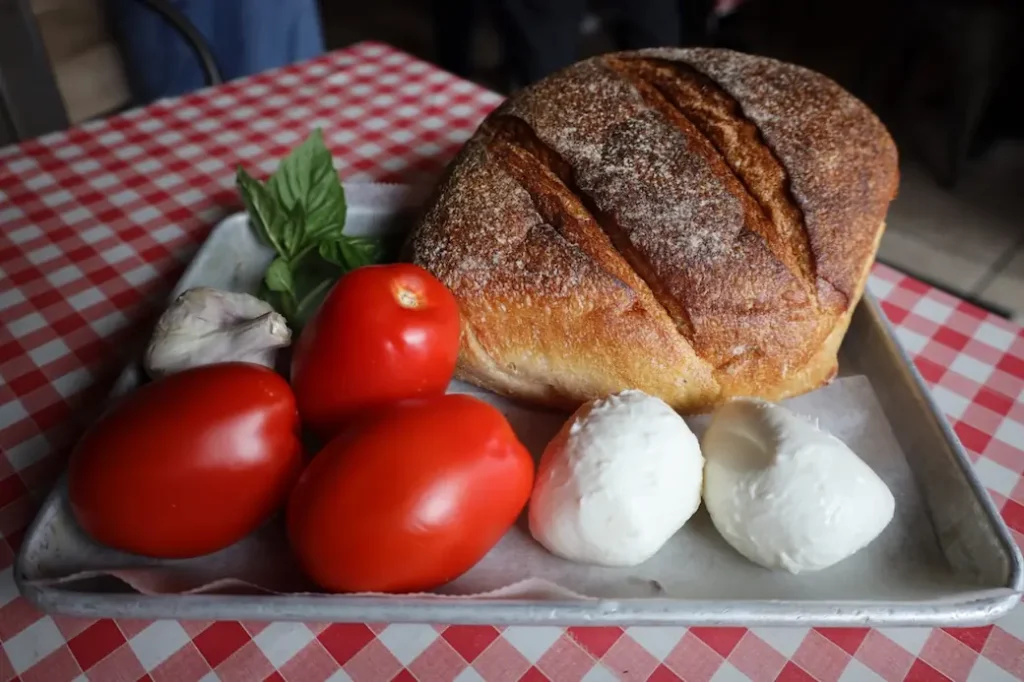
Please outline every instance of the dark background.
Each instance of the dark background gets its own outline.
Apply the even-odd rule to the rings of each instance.
[[[888,126],[900,150],[901,180],[899,195],[891,207],[878,259],[998,314],[1024,322],[1024,6],[1024,0],[746,0],[732,13],[715,22],[709,0],[680,0],[687,20],[680,42],[733,48],[796,62],[829,75],[870,105]],[[381,40],[437,64],[439,56],[429,0],[371,0],[361,3],[320,0],[328,50],[366,39]],[[507,94],[510,86],[502,68],[502,46],[493,17],[495,0],[479,0],[471,34],[472,58],[466,76],[491,89]],[[608,28],[616,17],[610,1],[593,0],[579,40],[581,58],[615,49]]]
[[[1024,87],[1024,41],[1021,34],[1022,0],[984,1],[867,0],[850,2],[822,0],[748,0],[708,31],[712,3],[681,1],[687,17],[680,42],[726,46],[795,62],[828,74],[874,107],[897,136],[902,152],[919,157],[943,186],[955,186],[969,160],[985,153],[999,137],[1020,137],[1024,130],[1024,109],[1021,92]],[[361,3],[324,0],[321,4],[326,42],[329,49],[365,39],[382,40],[430,61],[438,62],[438,47],[435,43],[430,2],[426,0],[376,0]],[[494,90],[508,91],[502,72],[502,47],[493,23],[492,1],[478,0],[472,37],[472,67],[467,76]],[[614,19],[613,7],[594,1],[590,6],[594,16],[580,36],[580,57],[615,49],[605,27]]]

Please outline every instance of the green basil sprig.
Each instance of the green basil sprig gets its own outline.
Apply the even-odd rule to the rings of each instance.
[[[317,308],[334,282],[344,273],[361,266],[380,262],[384,249],[381,242],[374,238],[351,236],[343,233],[347,208],[343,189],[320,130],[316,128],[303,143],[291,151],[266,183],[259,182],[240,166],[237,171],[236,183],[252,225],[263,242],[275,250],[276,257],[267,268],[260,295],[286,317],[294,329],[300,327]]]

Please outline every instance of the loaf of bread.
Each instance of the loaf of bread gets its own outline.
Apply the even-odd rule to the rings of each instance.
[[[775,400],[821,387],[837,373],[837,352],[866,281],[898,182],[897,153],[887,130],[865,105],[821,74],[770,59],[714,49],[663,49],[611,54],[578,63],[514,95],[487,118],[451,164],[407,246],[410,257],[449,285],[461,304],[463,337],[457,376],[498,393],[536,403],[569,407],[629,387],[660,397],[683,412],[702,412],[735,395]]]

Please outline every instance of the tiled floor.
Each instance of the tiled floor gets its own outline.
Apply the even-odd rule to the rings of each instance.
[[[983,157],[969,164],[960,183],[953,192],[938,186],[932,177],[912,160],[903,163],[899,196],[891,207],[879,257],[894,266],[963,295],[972,296],[1024,321],[1024,142],[1003,142]]]
[[[1008,263],[997,274],[993,281],[979,295],[980,299],[1004,309],[1009,313],[1010,317],[1019,323],[1024,324],[1024,247],[1018,245]]]
[[[904,152],[900,193],[890,211],[879,259],[962,296],[966,296],[1024,322],[1024,141],[1000,143],[982,158],[969,162],[955,191],[944,190],[920,164]],[[372,3],[325,3],[325,32],[330,48],[369,38],[383,40],[429,60],[435,57],[428,4],[404,0],[376,0]],[[473,39],[478,80],[488,87],[496,87],[495,71],[500,59],[500,48],[494,31],[482,21]],[[599,30],[583,38],[582,51],[586,54],[610,49]],[[764,40],[765,30],[756,30],[748,43]],[[765,47],[772,50],[791,49],[795,43],[789,41],[788,46]]]

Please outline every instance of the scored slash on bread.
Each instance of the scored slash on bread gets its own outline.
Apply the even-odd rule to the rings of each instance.
[[[815,389],[835,376],[837,350],[863,290],[898,182],[896,149],[887,131],[867,107],[826,77],[797,66],[723,50],[664,49],[612,54],[580,62],[514,95],[483,122],[450,166],[408,247],[413,260],[437,275],[458,297],[464,325],[458,376],[499,393],[540,403],[569,406],[627,388],[638,388],[688,412],[706,410],[734,395],[777,399]]]

